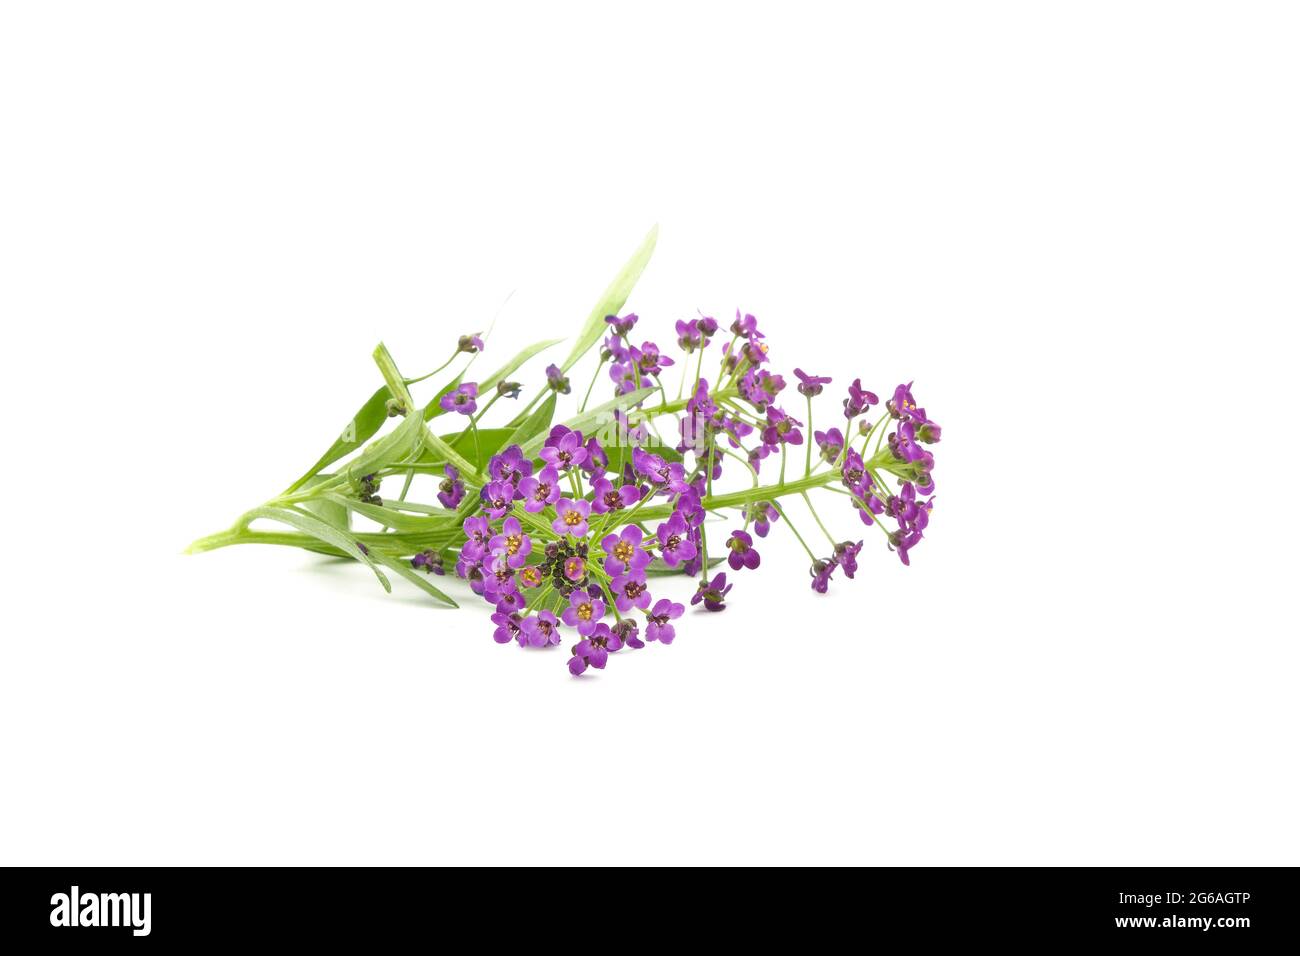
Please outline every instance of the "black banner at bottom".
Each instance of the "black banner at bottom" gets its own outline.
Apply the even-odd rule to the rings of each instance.
[[[1068,941],[1200,944],[1237,948],[1262,943],[1285,945],[1296,936],[1292,869],[1127,869],[1017,868],[766,870],[510,870],[201,868],[88,869],[6,869],[6,890],[0,900],[1,938],[36,943],[130,946],[272,942],[384,945],[423,939],[449,942],[468,932],[490,944],[518,937],[550,942],[607,929],[635,940],[733,945],[757,936],[767,943],[789,940],[812,945],[902,938],[922,942]]]

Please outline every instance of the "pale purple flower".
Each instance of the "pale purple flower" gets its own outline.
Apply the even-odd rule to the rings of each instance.
[[[701,582],[691,600],[691,604],[695,605],[703,602],[705,609],[712,612],[717,612],[725,609],[725,597],[733,585],[727,584],[726,573],[722,572],[717,575],[708,583]]]
[[[472,382],[462,384],[452,391],[441,397],[439,404],[443,410],[449,412],[455,412],[465,415],[472,415],[476,410],[477,384]]]
[[[518,490],[523,496],[525,510],[530,513],[539,513],[549,504],[553,504],[560,498],[560,488],[558,470],[552,465],[548,465],[536,476],[525,477],[519,482]]]
[[[633,505],[641,499],[641,491],[637,486],[626,484],[616,488],[607,478],[600,478],[593,483],[593,511],[598,514],[622,510]]]
[[[570,606],[564,610],[562,618],[565,624],[576,628],[580,636],[587,637],[593,633],[606,611],[604,603],[600,598],[593,596],[588,591],[574,591],[570,596]]]
[[[540,452],[540,457],[560,471],[564,471],[573,466],[580,465],[586,460],[587,454],[581,433],[566,429],[558,435],[554,429]]]
[[[830,384],[832,379],[828,377],[810,375],[796,367],[795,374],[800,381],[798,391],[807,397],[814,397],[821,394],[825,385]]]
[[[456,509],[464,498],[465,492],[465,487],[457,469],[452,464],[447,464],[444,469],[445,478],[440,482],[437,498],[444,507],[450,509]]]
[[[659,525],[656,532],[662,559],[669,568],[676,568],[681,562],[694,558],[698,550],[687,534],[687,523],[680,511],[675,511],[667,521]]]
[[[591,511],[591,503],[584,499],[573,500],[569,498],[561,497],[556,503],[557,518],[552,522],[552,528],[556,533],[561,535],[570,534],[576,537],[585,537],[588,532],[588,521]]]
[[[645,635],[647,641],[657,641],[664,644],[671,644],[675,637],[675,628],[670,622],[681,617],[685,609],[681,603],[675,603],[668,599],[660,599],[651,610],[646,612],[647,620]]]
[[[611,533],[602,539],[601,546],[607,556],[604,562],[604,569],[611,577],[621,573],[630,568],[637,570],[644,569],[653,559],[642,547],[644,536],[641,528],[636,525],[628,525],[618,534]]]
[[[560,643],[561,638],[559,621],[550,610],[542,610],[535,615],[529,616],[521,622],[520,645],[539,648]]]
[[[613,578],[610,586],[616,607],[620,613],[627,613],[634,607],[643,609],[649,606],[651,597],[644,571],[631,569]]]
[[[753,545],[753,538],[743,530],[734,530],[726,543],[728,551],[728,562],[731,568],[736,571],[743,569],[756,569],[760,563],[760,555]]]
[[[532,545],[530,536],[523,532],[518,518],[512,515],[504,521],[502,533],[490,538],[489,549],[494,553],[500,552],[504,553],[508,566],[515,570],[526,564]]]

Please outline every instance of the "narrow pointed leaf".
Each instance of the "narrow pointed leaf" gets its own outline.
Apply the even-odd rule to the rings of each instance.
[[[604,317],[619,313],[651,257],[657,241],[658,229],[657,224],[649,231],[639,247],[604,292],[593,308],[577,337],[572,351],[560,368],[567,373],[603,336],[607,328]]]

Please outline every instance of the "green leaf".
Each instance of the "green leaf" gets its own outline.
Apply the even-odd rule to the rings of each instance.
[[[353,511],[378,523],[404,533],[434,533],[448,530],[461,526],[461,521],[455,513],[446,512],[439,516],[419,516],[407,514],[393,508],[371,504],[337,494],[328,494],[326,498],[326,502],[344,511],[345,519],[348,511]]]
[[[418,572],[411,568],[407,562],[376,550],[371,553],[377,561],[432,596],[446,607],[457,608],[458,604],[450,597],[434,586],[423,572]]]
[[[501,447],[507,447],[512,444],[523,444],[535,436],[549,432],[555,409],[557,396],[552,391],[548,398],[521,423],[511,431]]]
[[[495,372],[479,383],[479,394],[484,394],[495,388],[498,383],[504,381],[530,359],[541,352],[563,341],[563,339],[551,339],[537,342],[523,349],[508,362]]]
[[[618,409],[630,407],[640,402],[650,395],[659,392],[658,385],[636,390],[598,406],[567,420],[563,424],[573,430],[583,431],[584,435],[592,431],[593,426],[602,426],[610,423],[612,413]],[[522,447],[524,454],[534,458],[546,439],[546,434],[538,434],[529,439]]]
[[[310,469],[283,493],[290,494],[301,488],[324,468],[360,448],[379,430],[387,419],[387,402],[390,396],[388,388],[385,384],[379,388],[356,413],[340,436]]]
[[[657,240],[658,228],[656,224],[648,233],[637,250],[610,284],[594,306],[576,340],[572,351],[561,367],[565,373],[574,366],[605,333],[607,326],[604,320],[607,315],[616,315],[622,308],[653,253]]]
[[[345,530],[349,528],[350,520],[347,508],[331,500],[327,496],[302,501],[301,505],[304,509],[318,516],[327,523]],[[311,477],[304,486],[307,490],[326,481],[334,476],[328,474],[318,474]]]
[[[391,585],[386,577],[369,555],[361,551],[357,541],[348,533],[327,523],[319,518],[290,508],[264,506],[251,510],[246,516],[251,519],[261,517],[287,524],[340,550],[371,568],[386,591],[391,592]]]

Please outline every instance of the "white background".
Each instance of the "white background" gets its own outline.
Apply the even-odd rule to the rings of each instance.
[[[0,673],[0,862],[15,864],[446,863],[1296,864],[1297,854],[1294,376],[1300,169],[1298,23],[1289,4],[691,4],[7,4],[0,19],[0,270],[7,501]],[[944,428],[933,529],[906,569],[833,498],[824,510],[838,534],[865,536],[861,575],[820,600],[807,589],[806,560],[784,528],[767,540],[763,569],[740,576],[727,613],[684,617],[676,644],[617,655],[595,679],[570,680],[562,655],[494,645],[484,610],[439,611],[402,583],[387,597],[363,569],[268,547],[181,556],[190,539],[219,529],[303,471],[378,382],[368,352],[382,337],[411,375],[440,363],[455,336],[499,319],[482,365],[491,370],[524,342],[570,332],[651,223],[662,224],[659,250],[631,302],[648,334],[667,346],[673,319],[745,308],[768,328],[777,364],[835,375],[829,408],[855,374],[881,393],[905,379]]]

